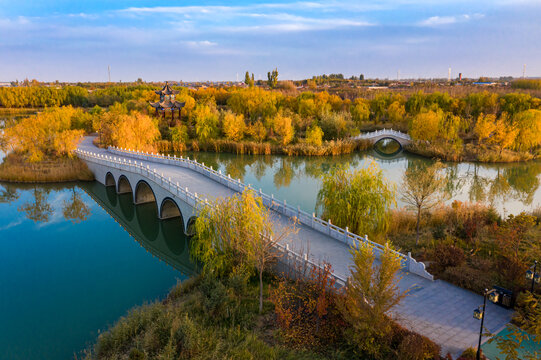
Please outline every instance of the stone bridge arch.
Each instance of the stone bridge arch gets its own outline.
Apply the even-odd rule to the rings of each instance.
[[[112,173],[111,172],[107,172],[105,179],[105,186],[108,187],[112,186],[116,186],[116,182],[114,177]]]
[[[127,177],[123,175],[120,175],[119,177],[117,189],[117,193],[119,194],[132,193],[132,187]]]
[[[139,180],[136,186],[134,194],[134,202],[136,205],[155,202],[157,206],[158,205],[156,197],[154,191],[147,181],[143,180]]]
[[[196,232],[195,229],[195,222],[197,218],[196,216],[191,216],[188,220],[186,227],[185,234],[190,237],[194,236]]]
[[[168,219],[180,217],[182,224],[184,224],[183,216],[179,206],[177,204],[173,199],[169,197],[166,197],[162,200],[159,212],[159,218],[162,219]]]

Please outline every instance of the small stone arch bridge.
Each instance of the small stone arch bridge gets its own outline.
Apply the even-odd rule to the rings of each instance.
[[[391,129],[381,129],[383,130],[378,130],[371,132],[363,133],[353,138],[353,139],[358,140],[368,140],[375,144],[380,141],[386,139],[390,139],[394,140],[399,143],[402,148],[411,143],[412,139],[408,134],[398,131]]]

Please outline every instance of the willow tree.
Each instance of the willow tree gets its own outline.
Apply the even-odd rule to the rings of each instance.
[[[396,188],[394,184],[388,182],[377,164],[373,161],[367,167],[353,171],[349,171],[347,166],[339,166],[328,174],[324,174],[322,178],[322,187],[318,194],[317,203],[318,212],[326,219],[331,219],[334,224],[343,227],[349,227],[349,230],[360,235],[368,234],[373,235],[385,233],[388,227],[389,219],[389,209],[396,204]]]
[[[420,230],[420,222],[422,211],[431,208],[437,204],[439,200],[439,195],[445,186],[446,180],[439,172],[442,167],[441,163],[437,162],[430,166],[425,166],[419,163],[412,163],[405,172],[403,176],[402,196],[401,197],[406,204],[417,212],[416,231],[416,245],[418,245]]]
[[[259,300],[260,300],[259,308],[261,313],[263,304],[263,273],[276,255],[275,245],[285,237],[293,230],[293,225],[282,228],[279,235],[275,237],[269,211],[263,204],[261,198],[254,196],[253,191],[244,191],[241,196],[237,195],[226,198],[220,198],[202,209],[195,223],[196,236],[191,243],[191,253],[194,258],[202,262],[204,274],[220,277],[233,273],[248,275],[252,274],[253,270],[257,270],[260,284]]]

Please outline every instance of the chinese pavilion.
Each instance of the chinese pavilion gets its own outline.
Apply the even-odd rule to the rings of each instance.
[[[181,113],[181,109],[185,106],[185,102],[180,102],[175,100],[175,96],[179,91],[171,89],[167,82],[161,90],[154,92],[160,96],[160,100],[157,102],[150,102],[150,105],[156,109],[156,115],[158,115],[159,111],[163,111],[164,120],[166,111],[171,111],[171,120],[174,121],[174,112],[178,109],[178,118],[180,121]]]

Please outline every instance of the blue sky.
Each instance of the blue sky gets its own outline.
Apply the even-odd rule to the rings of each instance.
[[[267,0],[247,1],[162,1],[49,0],[27,1],[0,0],[0,81],[29,78],[45,81],[107,81],[107,65],[111,66],[111,80],[132,81],[140,77],[146,80],[235,80],[238,72],[240,80],[247,69],[263,79],[274,66],[278,68],[281,79],[300,79],[323,73],[364,74],[368,77],[396,78],[399,70],[401,78],[434,77],[447,77],[448,67],[452,68],[453,78],[460,72],[469,77],[510,75],[521,76],[524,63],[528,76],[541,76],[541,0],[435,0],[323,1],[315,0],[291,2]]]

